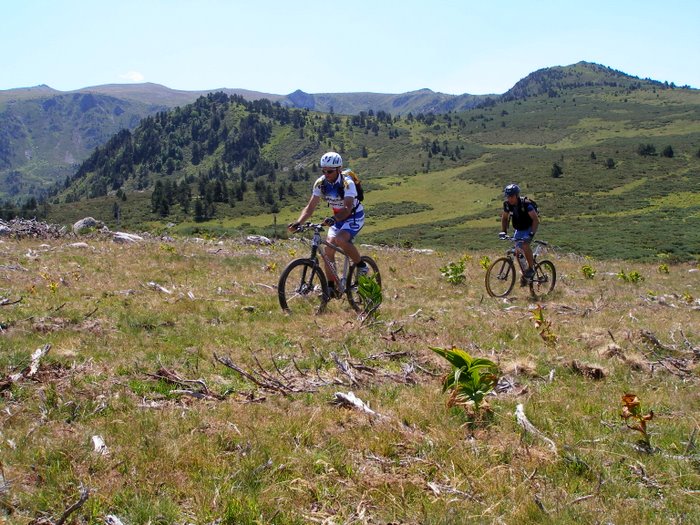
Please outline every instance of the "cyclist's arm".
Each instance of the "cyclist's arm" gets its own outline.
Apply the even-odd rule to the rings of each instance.
[[[508,230],[508,226],[510,217],[510,213],[506,211],[502,212],[501,222],[502,226],[501,231],[503,232],[507,232]]]
[[[344,207],[338,211],[334,212],[334,217],[336,221],[341,221],[345,220],[351,216],[354,208],[354,204],[355,198],[350,196],[344,198]]]
[[[309,200],[306,206],[302,211],[298,219],[297,218],[297,223],[302,224],[309,218],[311,217],[317,206],[320,200],[320,196],[312,195]]]
[[[532,223],[530,227],[530,232],[534,235],[536,232],[538,228],[539,222],[539,217],[537,213],[534,210],[529,212],[529,216],[531,217],[532,221]]]

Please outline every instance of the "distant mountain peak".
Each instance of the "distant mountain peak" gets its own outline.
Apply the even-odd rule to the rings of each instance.
[[[501,100],[514,100],[534,96],[546,94],[550,96],[555,96],[563,90],[585,87],[599,86],[617,87],[627,89],[635,89],[645,85],[661,85],[658,81],[648,79],[642,80],[635,76],[595,63],[583,61],[571,65],[546,67],[533,72],[520,80],[508,91],[501,96]]]
[[[58,91],[45,84],[41,84],[39,85],[26,87],[14,88],[6,90],[0,90],[7,93],[11,92],[22,93],[40,93],[38,94],[47,93],[58,93]]]
[[[308,94],[301,90],[297,89],[297,90],[287,96],[287,98],[294,106],[309,109],[314,109],[316,104],[314,95]]]

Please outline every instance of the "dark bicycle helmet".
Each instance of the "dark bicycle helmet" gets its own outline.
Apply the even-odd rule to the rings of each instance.
[[[516,184],[510,184],[505,187],[504,192],[505,196],[518,195],[520,194],[520,187]]]

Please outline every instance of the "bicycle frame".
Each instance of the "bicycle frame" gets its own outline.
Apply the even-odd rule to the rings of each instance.
[[[318,254],[322,257],[334,278],[337,285],[337,289],[338,293],[344,293],[346,289],[348,272],[350,265],[350,258],[347,253],[342,250],[339,246],[334,245],[321,238],[321,227],[314,227],[314,234],[311,243],[311,253],[310,258],[315,261],[318,261]],[[325,249],[321,249],[321,246],[328,247],[341,254],[344,258],[343,272],[342,277],[338,274],[336,266],[325,253]]]
[[[306,304],[320,298],[319,312],[323,311],[327,303],[332,299],[340,299],[345,296],[354,310],[360,312],[366,305],[367,299],[361,294],[360,277],[371,273],[371,277],[381,288],[381,276],[376,262],[370,256],[361,256],[361,262],[365,263],[366,269],[356,266],[345,250],[321,238],[321,234],[324,230],[324,225],[307,222],[297,227],[296,232],[314,231],[312,239],[303,241],[311,244],[311,252],[309,257],[296,258],[287,265],[280,276],[278,284],[278,297],[283,310],[290,311],[289,302],[298,298],[307,299]],[[344,260],[342,274],[335,265],[331,263],[327,250],[339,251]],[[320,267],[319,255],[327,265],[327,271]],[[333,281],[334,285],[331,290],[328,280]]]
[[[526,277],[527,264],[517,241],[509,237],[503,239],[512,241],[513,246],[506,250],[505,255],[498,258],[491,264],[487,270],[485,281],[487,291],[490,296],[502,298],[507,296],[513,289],[518,271],[513,259],[517,259],[521,275],[521,286],[529,285],[532,295],[542,297],[552,291],[556,282],[556,268],[552,262],[545,259],[538,261],[544,247],[549,246],[546,241],[532,241],[535,246],[533,250],[533,274]]]
[[[522,274],[524,274],[526,267],[524,267],[525,262],[524,259],[524,253],[522,249],[519,245],[522,241],[516,240],[509,236],[506,240],[510,240],[514,244],[506,252],[506,256],[511,259],[516,259],[520,268]],[[548,244],[544,241],[534,240],[535,247],[532,251],[533,261],[536,265],[538,255],[540,255],[542,248]],[[523,258],[519,258],[519,254],[523,254]]]

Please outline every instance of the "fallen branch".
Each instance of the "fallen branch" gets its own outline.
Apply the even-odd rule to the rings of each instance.
[[[186,394],[201,399],[206,398],[223,399],[223,397],[210,391],[203,379],[191,380],[183,379],[174,372],[163,367],[162,367],[154,374],[145,374],[151,377],[164,380],[177,385],[185,387],[184,389],[177,389],[170,392],[172,394]],[[201,386],[199,390],[194,390],[190,388],[193,384]]]
[[[359,384],[357,380],[354,376],[352,372],[350,364],[346,361],[341,363],[341,361],[335,352],[331,352],[331,356],[336,364],[337,368],[345,375],[350,379],[351,384],[355,385]]]
[[[524,412],[524,404],[518,404],[515,413],[516,419],[519,425],[524,429],[526,433],[530,433],[547,443],[554,453],[557,453],[557,449],[556,444],[533,425],[527,418]]]
[[[37,372],[39,368],[41,358],[47,354],[51,348],[51,344],[47,342],[43,347],[39,348],[32,353],[29,366],[24,369],[19,373],[9,376],[9,382],[16,382],[23,378],[27,379],[33,377]]]
[[[391,360],[410,356],[408,355],[412,355],[407,351],[398,351],[394,352],[382,352],[377,354],[373,354],[367,357],[368,360],[372,360],[387,359]],[[392,336],[395,332],[392,332]]]
[[[245,370],[233,362],[230,357],[214,355],[215,360],[227,367],[232,369],[240,375],[260,388],[268,391],[280,393],[285,396],[295,393],[312,393],[316,392],[319,385],[325,385],[330,384],[319,376],[317,371],[318,382],[316,382],[307,374],[300,373],[300,377],[291,377],[288,371],[289,377],[284,375],[275,364],[275,366],[281,379],[275,377],[263,367],[256,357],[253,356],[260,371],[253,371]]]
[[[341,392],[335,392],[333,400],[336,404],[358,410],[379,419],[388,419],[388,417],[378,413],[373,410],[352,392],[351,391],[346,394]]]
[[[172,294],[173,292],[156,283],[152,281],[151,281],[144,285],[148,288],[168,294]]]
[[[84,505],[87,500],[89,496],[89,490],[81,485],[81,494],[79,500],[75,503],[66,509],[62,516],[55,522],[55,525],[62,525],[70,515]]]
[[[466,492],[458,489],[449,485],[434,483],[436,482],[427,482],[427,486],[431,489],[435,496],[441,496],[444,492],[444,494],[460,496],[464,498],[479,501],[473,495]]]
[[[99,307],[97,305],[92,311],[84,315],[85,320],[86,319],[90,317],[95,313],[96,313]]]
[[[0,461],[0,497],[5,497],[9,494],[10,488],[10,482],[6,478],[4,474],[4,470]]]
[[[108,449],[102,437],[98,435],[93,435],[92,437],[93,447],[94,451],[100,455],[105,455],[109,454]]]

